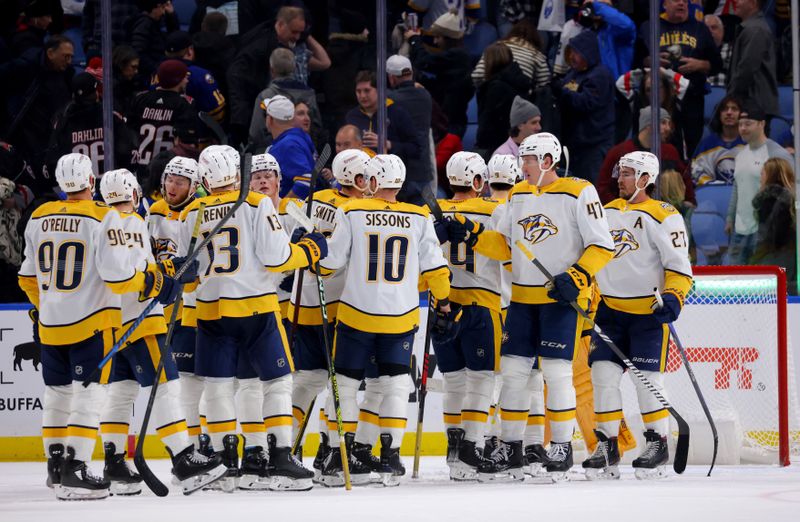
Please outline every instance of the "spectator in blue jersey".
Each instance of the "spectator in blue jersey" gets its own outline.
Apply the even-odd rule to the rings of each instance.
[[[626,15],[613,7],[611,0],[585,1],[578,12],[578,23],[586,28],[593,30],[597,35],[602,63],[611,70],[613,77],[617,78],[632,68],[636,30],[634,22]]]
[[[182,31],[176,31],[167,36],[165,54],[168,59],[176,59],[185,63],[189,70],[189,79],[186,89],[186,94],[192,98],[198,111],[209,113],[217,122],[223,122],[225,115],[226,101],[214,77],[209,71],[195,64],[195,52],[191,36],[187,33]]]
[[[265,101],[266,109],[266,125],[274,140],[268,152],[274,156],[281,168],[282,176],[279,194],[280,198],[287,197],[306,198],[310,188],[310,174],[313,169],[315,150],[310,136],[300,128],[296,128],[294,124],[295,106],[293,102],[284,96],[278,95]]]
[[[709,124],[710,132],[699,144],[692,159],[691,171],[694,182],[698,186],[711,182],[733,183],[735,159],[736,155],[744,144],[739,132],[739,116],[741,108],[741,102],[735,95],[727,95],[719,103]]]

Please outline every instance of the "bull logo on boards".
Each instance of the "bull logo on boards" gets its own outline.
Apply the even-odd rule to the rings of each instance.
[[[13,366],[14,371],[22,371],[22,360],[31,360],[34,370],[39,371],[38,365],[39,366],[41,358],[41,350],[39,345],[33,341],[15,346],[13,352],[14,359]]]
[[[628,253],[629,252],[639,249],[639,245],[632,233],[625,229],[616,229],[610,231],[615,245],[615,251],[614,258],[619,258]]]
[[[521,227],[522,225],[524,238],[532,244],[540,243],[549,237],[558,234],[558,229],[550,218],[543,214],[538,214],[527,217],[517,222]]]

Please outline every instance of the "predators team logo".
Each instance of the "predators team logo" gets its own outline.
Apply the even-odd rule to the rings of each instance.
[[[157,261],[163,261],[172,258],[177,252],[177,245],[174,240],[167,238],[162,239],[152,239],[154,256]]]
[[[517,223],[522,226],[523,230],[524,238],[532,244],[540,243],[549,237],[558,234],[558,229],[548,217],[542,214],[538,214],[524,218]]]
[[[615,230],[611,230],[611,234],[615,245],[615,251],[614,258],[619,258],[628,253],[629,252],[639,249],[639,245],[632,233],[625,229],[617,229]]]

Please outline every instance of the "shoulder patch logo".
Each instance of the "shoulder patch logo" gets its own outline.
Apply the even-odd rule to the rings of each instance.
[[[616,229],[610,231],[615,245],[615,251],[614,258],[619,258],[632,251],[639,249],[639,245],[631,232],[625,229]]]
[[[517,222],[523,229],[523,237],[533,244],[539,243],[558,233],[558,229],[554,224],[550,218],[543,214],[537,214],[523,219]]]
[[[661,205],[662,208],[668,211],[675,212],[677,211],[674,206],[669,203],[665,202],[662,202]]]
[[[165,238],[161,239],[151,238],[153,249],[153,253],[156,261],[163,261],[171,258],[177,254],[177,244],[172,238]]]

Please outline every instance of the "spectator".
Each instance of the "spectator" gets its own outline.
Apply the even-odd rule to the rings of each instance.
[[[775,38],[769,27],[761,10],[764,0],[736,0],[736,14],[742,18],[741,31],[735,39],[732,52],[730,77],[728,85],[728,93],[737,95],[742,99],[758,100],[765,112],[771,116],[779,115],[776,69],[776,59]]]
[[[272,80],[268,86],[257,95],[250,120],[249,141],[259,151],[273,141],[264,124],[266,120],[265,99],[271,99],[278,94],[297,102],[303,101],[310,110],[312,129],[310,134],[319,136],[322,130],[322,120],[316,101],[316,95],[315,91],[296,79],[295,76],[296,70],[295,66],[294,55],[290,50],[279,47],[272,52],[269,59],[269,67]]]
[[[114,109],[125,116],[129,115],[132,108],[133,101],[137,93],[146,90],[139,74],[139,69],[140,61],[137,53],[133,48],[125,45],[115,46],[112,54],[113,74],[114,86],[113,90],[114,102]]]
[[[224,14],[217,12],[210,12],[203,17],[200,31],[192,35],[192,40],[195,52],[194,60],[197,65],[210,71],[219,86],[220,90],[227,100],[229,97],[226,74],[229,66],[233,61],[236,50],[231,40],[226,35],[228,21]]]
[[[48,0],[32,0],[25,5],[23,15],[21,16],[17,25],[17,30],[11,39],[11,50],[16,57],[29,49],[34,48],[39,50],[43,47],[48,28],[52,24],[54,10],[52,2]]]
[[[725,87],[728,79],[731,65],[732,49],[731,43],[725,40],[725,27],[720,17],[714,14],[710,14],[704,16],[704,23],[708,28],[719,51],[722,63],[719,73],[708,77],[709,84],[713,86]]]
[[[614,80],[608,68],[600,62],[600,58],[597,37],[592,32],[584,32],[571,39],[566,52],[567,60],[570,64],[570,70],[562,80],[554,80],[552,84],[553,91],[558,101],[562,117],[562,130],[563,142],[569,149],[572,160],[572,172],[579,177],[592,181],[597,179],[599,169],[608,150],[613,145],[614,129],[614,111],[610,110],[614,102]]]
[[[585,1],[578,12],[578,21],[582,26],[595,32],[597,36],[602,62],[611,72],[614,79],[631,69],[636,37],[636,27],[632,20],[625,14],[613,7],[611,0]]]
[[[467,122],[467,106],[474,92],[470,76],[472,67],[469,55],[462,45],[464,35],[459,17],[451,12],[445,12],[430,27],[429,33],[433,36],[434,44],[441,51],[431,54],[425,47],[419,30],[407,30],[404,35],[410,46],[410,58],[415,70],[421,73],[420,80],[434,99],[442,108],[449,122],[449,131],[463,137]]]
[[[408,0],[407,5],[413,10],[423,14],[419,24],[422,28],[430,30],[436,24],[440,21],[442,16],[449,14],[460,21],[466,16],[473,22],[477,21],[480,14],[480,2],[453,2],[450,0]],[[453,7],[457,5],[460,7]]]
[[[728,95],[721,100],[709,124],[710,132],[699,144],[692,161],[692,178],[697,186],[710,182],[721,182],[727,184],[732,184],[734,179],[734,172],[735,156],[745,143],[739,134],[739,116],[741,108],[741,103],[738,98],[732,95]]]
[[[518,151],[520,143],[529,136],[541,132],[541,111],[537,106],[517,95],[513,101],[510,112],[509,119],[510,126],[508,131],[509,137],[506,141],[495,150],[492,155],[503,154],[513,155],[514,157],[518,157]]]
[[[387,94],[397,105],[408,113],[417,133],[417,140],[421,146],[420,158],[411,160],[406,164],[407,170],[406,180],[398,196],[403,201],[420,201],[419,197],[423,186],[433,181],[433,163],[431,130],[432,98],[424,87],[416,85],[413,79],[412,65],[408,58],[400,55],[393,55],[387,60],[386,69],[390,89]]]
[[[605,204],[619,197],[617,181],[618,176],[617,165],[620,158],[629,152],[638,151],[649,151],[652,138],[652,110],[649,106],[641,110],[638,123],[639,131],[635,136],[614,146],[607,154],[600,169],[596,185],[601,202]],[[691,180],[676,148],[672,145],[663,141],[670,133],[671,117],[665,109],[659,108],[659,121],[662,140],[660,165],[662,170],[676,170],[682,173],[685,190],[684,199],[689,203],[696,206],[696,202],[694,190]]]
[[[651,76],[642,69],[633,69],[617,79],[616,84],[617,90],[628,102],[628,111],[618,111],[617,115],[626,119],[617,123],[618,136],[620,131],[626,136],[630,133],[634,134],[638,133],[638,116],[641,110],[650,105],[651,97]],[[674,116],[689,86],[689,80],[682,75],[671,70],[662,68],[660,77],[661,83],[659,92],[660,102],[660,107],[665,108],[673,119],[674,127]],[[672,142],[678,149],[682,148],[683,138],[682,128],[673,128]]]
[[[126,23],[128,40],[139,55],[140,61],[140,72],[146,79],[154,74],[159,64],[163,59],[166,47],[165,36],[161,29],[162,21],[165,22],[168,33],[178,30],[179,26],[178,20],[171,2],[163,0],[137,0],[137,6],[141,9],[139,13],[131,17]]]
[[[511,50],[504,44],[497,42],[488,47],[484,52],[485,62],[485,80],[477,89],[478,122],[475,149],[488,159],[491,152],[501,145],[507,132],[510,127],[509,122],[504,116],[510,114],[515,98],[521,95],[526,96],[529,90],[530,81],[522,72],[517,62],[513,61]]]
[[[760,187],[761,171],[767,160],[774,158],[783,159],[791,164],[792,158],[782,147],[766,136],[765,130],[767,114],[755,100],[746,100],[741,107],[739,119],[739,132],[745,144],[736,156],[735,162],[733,192],[728,210],[725,232],[732,235],[728,252],[730,264],[741,265],[747,264],[754,251],[757,238],[758,223],[753,205],[753,200]]]
[[[301,101],[295,103],[295,108],[293,122],[295,127],[301,129],[308,134],[310,134],[311,126],[310,110],[307,104]]]
[[[354,125],[348,124],[341,127],[338,131],[335,137],[335,150],[336,154],[349,149],[358,149],[362,150],[371,156],[375,156],[375,152],[368,148],[363,146],[363,142],[360,129]]]
[[[356,77],[356,95],[358,102],[358,106],[352,109],[346,114],[345,121],[356,126],[362,131],[363,145],[377,152],[378,148],[377,121],[378,102],[375,73],[368,71],[360,71]],[[413,121],[407,112],[395,104],[391,99],[386,99],[387,127],[385,139],[385,152],[397,155],[406,163],[420,158],[422,149]]]
[[[535,23],[530,18],[524,18],[513,25],[509,33],[504,39],[498,41],[510,49],[514,62],[518,64],[521,70],[528,79],[530,90],[526,93],[526,97],[533,95],[535,91],[548,85],[550,78],[550,69],[547,63],[547,58],[541,51],[541,40]],[[472,81],[477,89],[485,80],[485,50],[471,75]]]
[[[281,168],[282,173],[280,197],[292,197],[306,199],[310,188],[310,174],[313,169],[315,152],[311,139],[307,133],[294,126],[294,103],[283,95],[277,95],[266,102],[266,124],[274,140],[267,151],[274,156]]]
[[[103,31],[100,5],[102,0],[86,0],[84,5],[82,25],[83,31],[83,46],[85,53],[99,53],[101,48],[101,36]],[[110,2],[111,12],[112,44],[117,45],[129,42],[129,36],[127,26],[128,21],[137,15],[140,11],[136,0],[115,0]]]
[[[193,100],[198,111],[206,112],[218,122],[222,122],[225,116],[226,102],[225,98],[220,91],[214,76],[207,70],[195,64],[195,50],[190,35],[182,31],[176,31],[167,36],[165,54],[167,58],[179,60],[186,64],[189,70],[189,78],[185,93]]]
[[[718,49],[707,26],[689,15],[688,0],[663,0],[664,12],[660,20],[660,44],[659,50],[662,67],[676,71],[688,78],[690,83],[680,108],[675,114],[676,126],[683,131],[685,146],[681,152],[683,157],[689,156],[686,151],[694,151],[702,136],[704,121],[704,102],[706,79],[709,75],[716,75],[721,69],[722,63]],[[634,65],[638,67],[650,67],[650,33],[649,22],[644,22],[640,28],[638,45]]]
[[[795,177],[791,164],[782,159],[773,158],[766,161],[761,172],[760,189],[752,201],[758,223],[757,238],[754,253],[750,260],[751,264],[783,266],[786,270],[787,282],[790,294],[797,295],[796,266],[796,244]]]

